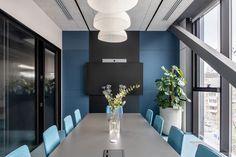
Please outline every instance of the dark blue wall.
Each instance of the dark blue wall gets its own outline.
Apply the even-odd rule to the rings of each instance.
[[[89,60],[89,32],[63,32],[63,86],[62,93],[63,101],[63,115],[64,117],[69,114],[73,114],[73,112],[76,108],[80,109],[83,116],[89,112],[89,97],[85,93],[85,70],[84,66]],[[158,113],[158,108],[154,101],[156,93],[155,80],[161,77],[163,73],[160,67],[163,65],[168,68],[172,65],[179,65],[179,40],[172,34],[168,32],[140,32],[140,61],[143,65],[144,69],[143,96],[140,96],[140,111],[144,116],[148,108],[153,109],[154,113]]]
[[[78,108],[80,109],[82,116],[89,112],[89,98],[85,93],[85,65],[89,60],[89,33],[87,32],[75,32],[69,31],[71,32],[63,32],[63,54],[62,56],[63,66],[62,70],[63,74],[62,78],[63,80],[62,91],[63,95],[63,117],[64,117],[69,114],[73,115],[74,110]]]
[[[153,110],[155,114],[160,112],[157,106],[154,101],[156,94],[155,80],[160,78],[161,77],[163,73],[161,69],[161,66],[165,66],[167,68],[171,67],[171,65],[179,65],[179,41],[172,33],[168,32],[140,32],[140,60],[143,64],[144,69],[143,74],[144,72],[143,80],[144,78],[143,87],[144,87],[143,92],[143,96],[140,96],[140,111],[144,116],[145,114],[147,109],[149,108]]]

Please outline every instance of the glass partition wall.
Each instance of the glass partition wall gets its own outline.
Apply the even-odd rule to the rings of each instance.
[[[0,13],[0,156],[3,156],[11,151],[24,144],[28,145],[31,150],[42,141],[42,132],[50,126],[56,124],[60,128],[60,92],[56,92],[56,89],[60,91],[60,69],[55,67],[60,67],[60,49],[54,46],[44,39],[16,21],[4,13]]]
[[[23,30],[19,27],[10,22],[6,23],[7,32],[6,41],[8,46],[4,46],[6,50],[4,54],[5,58],[4,60],[5,62],[5,96],[6,130],[7,130],[6,134],[7,140],[5,144],[7,146],[7,150],[11,150],[20,145],[24,143],[30,146],[33,146],[36,139],[36,134],[35,130],[36,126],[36,122],[35,85],[35,41],[34,37],[27,32]]]

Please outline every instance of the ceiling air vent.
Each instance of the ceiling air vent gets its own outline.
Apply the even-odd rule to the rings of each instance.
[[[182,1],[183,0],[176,0],[172,7],[171,8],[164,17],[163,20],[166,21],[167,21],[176,9]]]
[[[66,7],[62,1],[63,0],[55,0],[58,5],[59,6],[61,10],[67,18],[69,20],[73,20],[73,18]]]

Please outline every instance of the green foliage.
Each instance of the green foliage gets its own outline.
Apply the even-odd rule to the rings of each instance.
[[[131,92],[136,89],[140,88],[140,84],[132,85],[127,88],[126,87],[125,85],[119,85],[119,92],[114,96],[113,96],[111,88],[111,85],[108,84],[108,85],[102,87],[103,91],[103,93],[108,102],[108,104],[111,108],[111,110],[114,114],[114,111],[119,107],[125,105],[126,101],[123,101],[123,97],[124,98]]]
[[[186,79],[185,81],[184,75],[181,69],[176,66],[172,66],[170,70],[167,70],[163,65],[161,68],[164,72],[164,73],[163,77],[159,80],[157,80],[155,81],[157,89],[157,95],[155,100],[158,105],[163,108],[170,108],[181,109],[184,104],[184,102],[188,101],[188,102],[192,101],[186,96],[186,94],[183,89],[183,88],[186,84]]]

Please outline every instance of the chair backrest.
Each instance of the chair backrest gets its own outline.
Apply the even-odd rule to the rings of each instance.
[[[65,117],[64,120],[64,128],[67,136],[73,129],[74,127],[73,121],[71,115],[69,115]]]
[[[4,157],[31,157],[28,147],[25,145],[22,146],[13,151]]]
[[[146,113],[146,119],[150,125],[152,125],[153,115],[153,111],[150,109],[148,109]]]
[[[117,108],[116,111],[117,112],[123,114],[123,106],[121,106]],[[107,105],[106,108],[106,113],[111,113],[111,109],[109,105]]]
[[[156,114],[153,124],[154,129],[161,135],[162,135],[163,128],[164,124],[164,120],[161,116],[157,115]]]
[[[79,109],[76,109],[74,112],[75,120],[76,126],[81,120],[81,114]]]
[[[168,141],[167,141],[174,150],[175,148],[175,151],[179,154],[181,154],[183,141],[184,136],[184,132],[176,127],[174,126],[172,126],[169,133],[168,137]]]
[[[221,155],[215,151],[211,149],[204,145],[200,144],[199,144],[196,152],[195,157],[221,157]]]
[[[46,156],[50,156],[48,155],[51,154],[54,149],[60,144],[60,139],[57,127],[54,125],[48,128],[48,129],[44,131],[43,135],[43,139],[44,143]]]

